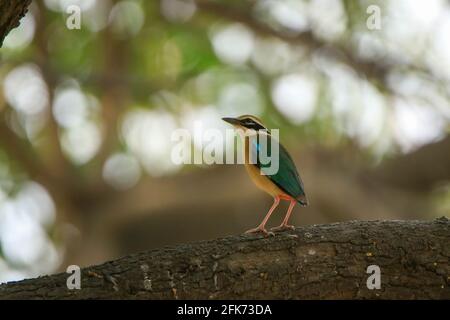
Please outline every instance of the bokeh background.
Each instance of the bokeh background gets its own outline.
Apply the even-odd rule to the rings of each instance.
[[[100,263],[130,253],[171,244],[240,233],[258,224],[273,200],[254,187],[241,165],[176,165],[171,160],[171,133],[178,128],[193,130],[196,120],[206,128],[228,128],[220,117],[250,114],[258,116],[271,128],[279,128],[282,141],[291,152],[300,170],[310,203],[309,208],[296,208],[291,221],[298,225],[326,223],[355,219],[430,219],[450,213],[450,2],[446,0],[415,1],[411,0],[380,1],[348,0],[241,0],[237,1],[175,0],[148,1],[118,0],[34,0],[28,13],[7,37],[1,50],[0,81],[0,283],[66,270],[68,264],[88,265]],[[66,25],[70,4],[81,8],[81,29],[69,30]],[[367,25],[369,5],[376,5],[381,14],[381,29],[370,30]],[[270,221],[270,227],[279,224],[288,205],[283,203]],[[198,153],[201,145],[191,146]]]

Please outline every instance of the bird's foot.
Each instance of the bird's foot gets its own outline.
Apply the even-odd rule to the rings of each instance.
[[[276,235],[272,232],[268,231],[263,227],[258,227],[246,231],[245,234],[261,233],[265,235],[266,236],[272,236]]]
[[[293,230],[296,228],[292,225],[284,224],[279,225],[281,226],[275,227],[270,229],[270,231],[277,232],[279,232],[287,230]]]

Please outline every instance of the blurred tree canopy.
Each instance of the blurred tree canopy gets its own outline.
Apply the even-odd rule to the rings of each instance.
[[[281,138],[298,162],[312,206],[293,215],[296,223],[320,223],[348,219],[427,218],[450,213],[450,137],[450,4],[443,0],[425,2],[345,0],[247,0],[243,1],[187,0],[39,0],[33,2],[18,28],[9,33],[1,48],[0,84],[0,282],[48,273],[71,263],[83,265],[95,263],[137,250],[166,244],[239,232],[255,222],[271,200],[252,187],[242,169],[226,166],[179,166],[170,161],[173,130],[182,127],[193,131],[197,121],[205,128],[226,128],[220,117],[253,114],[261,117],[270,128],[280,128]],[[70,29],[67,20],[75,18],[78,11],[69,8],[80,9],[80,28]],[[380,27],[373,29],[367,19],[377,19],[379,11]]]

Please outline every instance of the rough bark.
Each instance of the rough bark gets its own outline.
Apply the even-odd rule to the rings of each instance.
[[[0,299],[225,299],[450,299],[450,220],[444,217],[433,221],[390,221],[350,222],[309,226],[278,234],[272,238],[258,235],[243,235],[158,249],[129,256],[97,266],[81,269],[81,290],[68,290],[66,284],[69,275],[64,273],[0,285]],[[369,265],[378,265],[381,270],[381,289],[369,290],[366,285],[369,276],[366,272]]]
[[[0,48],[3,43],[3,41],[6,36],[11,30],[19,25],[20,19],[27,13],[27,9],[31,2],[31,0],[2,0],[0,3]]]

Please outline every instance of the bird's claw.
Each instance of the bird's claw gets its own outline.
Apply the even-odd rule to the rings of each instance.
[[[270,229],[270,231],[277,232],[288,230],[293,230],[296,228],[292,225],[282,224],[280,226],[276,227]]]
[[[245,234],[261,233],[265,235],[266,236],[275,236],[274,232],[268,231],[264,228],[258,227],[257,228],[251,229],[246,231]]]

